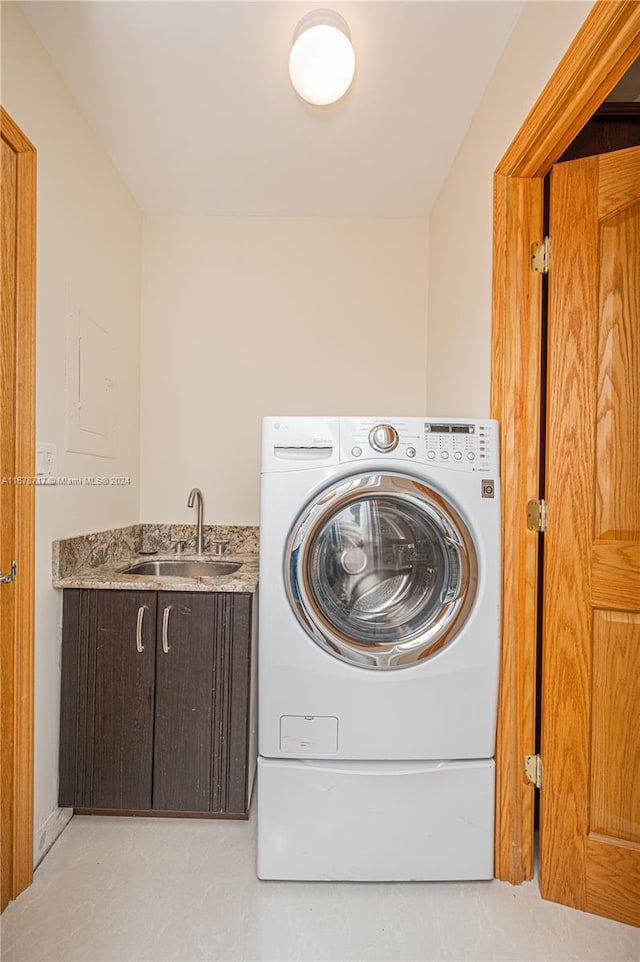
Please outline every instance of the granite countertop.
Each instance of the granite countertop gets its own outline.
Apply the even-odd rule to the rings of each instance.
[[[145,524],[84,535],[53,543],[53,587],[60,588],[208,592],[255,593],[258,585],[258,528],[234,526],[205,526],[205,545],[216,540],[226,541],[226,548],[222,556],[208,549],[199,559],[195,552],[195,527],[187,525]],[[144,561],[175,560],[179,558],[188,561],[206,559],[227,562],[240,562],[240,569],[228,575],[212,574],[186,577],[174,575],[166,576],[125,574],[122,569]],[[177,539],[184,540],[186,550],[179,556],[170,546]]]

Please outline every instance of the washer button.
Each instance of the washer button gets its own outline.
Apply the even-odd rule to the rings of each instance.
[[[470,461],[471,459],[471,461],[475,460],[475,454],[473,451],[469,451],[467,456]]]
[[[431,460],[435,459],[437,453],[433,450],[429,450],[427,453],[427,457]]]
[[[462,459],[462,454],[460,451],[456,451],[454,455],[454,458],[459,461],[460,460]]]
[[[443,450],[441,453],[441,458],[444,460],[448,460],[449,456],[449,452],[447,450]]]
[[[354,457],[360,457],[362,454],[362,449],[358,446],[354,446],[351,452]]]
[[[416,449],[413,447],[408,447],[406,451],[407,456],[411,458],[415,457],[416,453]]]

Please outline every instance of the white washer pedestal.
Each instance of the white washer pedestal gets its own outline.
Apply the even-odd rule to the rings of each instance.
[[[259,807],[257,873],[260,879],[381,881],[489,879],[493,877],[495,765],[493,759],[429,762],[380,762],[271,759],[258,758]]]

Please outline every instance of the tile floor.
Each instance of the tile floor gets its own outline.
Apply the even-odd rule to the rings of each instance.
[[[248,822],[141,818],[75,817],[35,873],[34,884],[2,914],[1,962],[78,962],[158,960],[176,962],[251,960],[340,960],[415,960],[421,962],[432,960],[491,960],[637,962],[640,958],[640,930],[541,901],[535,882],[516,887],[500,882],[416,883],[302,883],[257,881],[254,870],[255,816]]]

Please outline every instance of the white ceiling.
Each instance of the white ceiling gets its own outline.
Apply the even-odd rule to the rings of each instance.
[[[429,213],[522,6],[522,0],[350,2],[283,2],[160,0],[141,2],[29,0],[20,4],[65,82],[143,210],[152,213],[301,216],[421,216]],[[356,79],[347,95],[332,107],[311,107],[295,94],[286,71],[293,28],[306,12],[324,6],[338,10],[349,23],[357,58]]]

